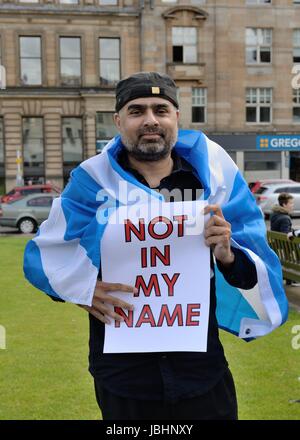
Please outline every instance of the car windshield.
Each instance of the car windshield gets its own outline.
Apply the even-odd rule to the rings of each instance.
[[[266,187],[261,186],[260,189],[259,187],[255,194],[261,194],[265,192],[268,188]]]
[[[21,194],[23,195],[35,193],[39,193],[41,192],[41,188],[29,188],[27,189],[28,188],[21,190]]]
[[[18,202],[22,199],[18,198],[17,199],[13,199],[6,202],[8,204],[13,204]]]
[[[8,196],[13,195],[15,193],[15,189],[14,189],[10,191],[5,195]]]

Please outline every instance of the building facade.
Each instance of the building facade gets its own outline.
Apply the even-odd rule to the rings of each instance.
[[[0,72],[0,188],[11,189],[16,183],[18,154],[22,159],[22,171],[25,182],[52,182],[62,187],[67,182],[71,169],[83,160],[93,155],[116,133],[112,119],[115,102],[114,95],[116,82],[121,78],[137,71],[154,70],[170,74],[177,83],[182,127],[201,130],[224,147],[236,162],[247,180],[259,178],[290,177],[300,180],[300,151],[257,150],[256,135],[300,134],[300,91],[297,76],[297,65],[300,61],[300,1],[286,0],[23,0],[0,0],[0,65],[4,67]]]

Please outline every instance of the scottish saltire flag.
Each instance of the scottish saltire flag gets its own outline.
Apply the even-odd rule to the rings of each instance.
[[[117,153],[123,148],[119,135],[109,142],[102,153],[85,161],[71,173],[71,180],[59,198],[55,199],[48,219],[41,226],[37,234],[26,246],[24,261],[25,276],[33,285],[47,294],[73,303],[91,305],[101,260],[100,243],[110,214],[119,207],[137,203],[158,203],[163,199],[162,195],[138,182],[133,176],[122,169],[117,162]],[[256,266],[258,282],[254,289],[246,291],[229,286],[216,267],[217,315],[220,327],[247,340],[267,334],[287,320],[288,306],[282,283],[282,273],[280,263],[276,255],[267,244],[264,220],[247,185],[235,164],[224,150],[217,144],[208,139],[203,133],[189,130],[180,130],[175,148],[179,155],[186,159],[196,170],[204,189],[202,197],[212,204],[219,204],[222,208],[225,219],[232,224],[232,246],[241,249]]]

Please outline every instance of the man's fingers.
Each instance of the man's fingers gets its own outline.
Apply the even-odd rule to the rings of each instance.
[[[212,205],[207,205],[204,209],[204,214],[208,214],[208,213],[212,212],[218,216],[224,219],[224,216],[222,210],[220,206],[216,204]]]
[[[228,237],[219,235],[218,236],[214,235],[215,236],[211,236],[205,239],[205,244],[208,246],[220,244],[226,245],[229,245],[229,242]],[[228,247],[230,246],[226,246]]]
[[[95,317],[102,322],[106,324],[110,324],[110,320],[102,313],[94,307],[87,306],[83,305],[78,305],[83,308]]]
[[[204,237],[207,238],[213,236],[217,236],[222,235],[226,237],[230,238],[231,234],[231,232],[230,228],[226,227],[218,226],[210,226],[209,228],[205,229],[204,233]]]
[[[216,215],[211,216],[205,225],[205,228],[207,228],[213,225],[225,226],[226,224],[229,228],[230,224],[223,218],[225,217],[220,217]]]
[[[118,298],[112,297],[106,294],[105,295],[97,296],[95,293],[93,300],[93,305],[95,301],[98,305],[98,301],[99,302],[103,303],[104,302],[111,304],[118,307],[124,308],[129,310],[133,310],[134,308],[134,306],[133,305],[123,301]]]
[[[137,293],[138,291],[138,289],[136,287],[127,285],[126,284],[116,283],[109,283],[101,281],[98,281],[96,286],[96,290],[98,288],[102,289],[106,291],[113,291],[128,292]]]
[[[108,307],[103,304],[102,303],[101,312],[106,316],[108,316],[117,321],[122,322],[124,321],[124,318],[120,315],[115,312],[113,308]]]
[[[108,317],[110,317],[117,321],[123,322],[124,318],[120,315],[115,312],[114,309],[107,307],[102,303],[98,305],[96,306],[98,307],[92,306],[94,307],[85,306],[81,306],[87,311],[102,322],[106,324],[110,324],[111,322]]]

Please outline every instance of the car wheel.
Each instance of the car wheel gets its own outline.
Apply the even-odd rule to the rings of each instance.
[[[18,224],[19,231],[22,233],[32,233],[35,231],[36,227],[36,222],[32,219],[28,218],[24,218],[20,220]]]

